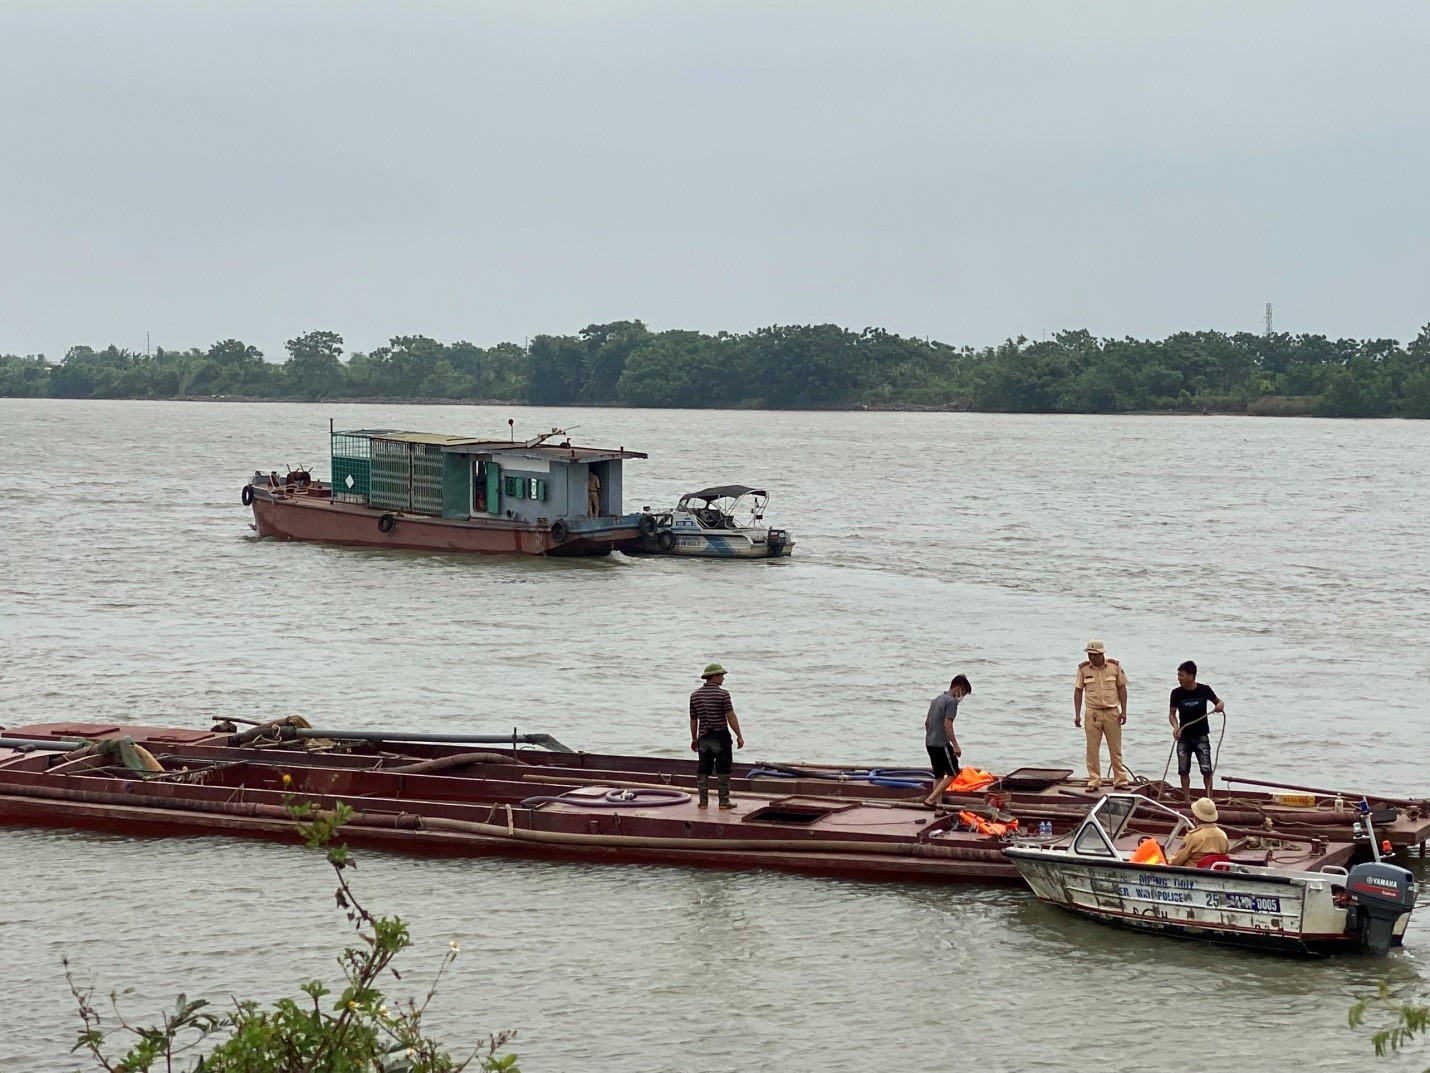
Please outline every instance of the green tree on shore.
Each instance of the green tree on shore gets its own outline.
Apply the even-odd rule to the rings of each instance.
[[[332,331],[313,331],[287,341],[288,360],[280,367],[240,340],[226,339],[204,350],[163,350],[147,356],[119,348],[72,347],[57,366],[39,357],[0,356],[0,396],[71,398],[167,398],[197,396],[434,399],[525,402],[536,405],[619,405],[649,407],[914,408],[1041,413],[1221,412],[1291,415],[1430,418],[1430,324],[1405,346],[1392,339],[1331,339],[1322,335],[1180,332],[1161,340],[1099,338],[1079,328],[1034,341],[1021,337],[978,350],[868,328],[858,334],[836,325],[775,325],[742,334],[671,330],[653,333],[639,319],[589,325],[574,335],[537,335],[528,346],[505,342],[489,348],[417,335],[395,336],[384,346],[343,359],[343,338]]]

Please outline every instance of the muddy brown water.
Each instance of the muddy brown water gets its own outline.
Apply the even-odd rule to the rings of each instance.
[[[1082,749],[1070,713],[1072,672],[1087,637],[1103,636],[1132,679],[1127,758],[1138,772],[1160,774],[1169,750],[1165,705],[1177,662],[1192,657],[1229,704],[1222,773],[1423,796],[1430,676],[1430,537],[1423,497],[1430,457],[1430,423],[1155,417],[719,413],[0,400],[0,692],[4,724],[76,718],[200,726],[213,716],[305,714],[316,723],[366,729],[545,732],[594,751],[680,754],[687,746],[684,698],[707,661],[724,662],[753,759],[919,764],[926,703],[959,670],[975,683],[958,721],[966,760],[982,767],[1076,766]],[[463,949],[432,1016],[454,1042],[511,1027],[526,1070],[863,1070],[872,1068],[1361,1070],[1373,1061],[1367,1040],[1345,1028],[1345,1007],[1383,979],[1417,992],[1430,954],[1430,910],[1390,959],[1299,962],[1151,939],[1072,919],[1011,890],[847,884],[785,876],[494,861],[433,861],[364,854],[355,878],[374,906],[409,919],[416,938],[407,976],[416,991],[454,938]],[[132,985],[136,1011],[152,1011],[176,993],[273,997],[330,970],[343,934],[322,860],[295,848],[205,839],[165,841],[0,829],[0,988],[7,1014],[0,1071],[67,1070],[76,1022],[59,966],[64,954],[101,990]],[[519,433],[578,424],[577,441],[650,451],[627,469],[627,506],[662,505],[706,483],[766,483],[774,495],[769,519],[794,531],[795,557],[778,563],[456,557],[283,544],[252,539],[238,491],[252,469],[324,463],[328,416],[342,425],[496,433],[512,415]]]

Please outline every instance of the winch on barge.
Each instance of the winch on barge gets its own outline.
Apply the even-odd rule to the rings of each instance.
[[[264,537],[363,546],[435,551],[576,556],[604,555],[655,527],[648,515],[622,513],[623,461],[648,457],[640,452],[573,446],[560,429],[520,442],[383,429],[336,431],[330,425],[331,480],[323,481],[300,469],[285,474],[256,472],[241,494],[242,502],[252,508],[255,532]]]

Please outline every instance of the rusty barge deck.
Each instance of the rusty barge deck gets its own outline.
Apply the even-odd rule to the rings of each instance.
[[[1098,797],[1070,787],[1060,771],[1012,773],[980,792],[951,796],[945,809],[932,810],[918,803],[925,790],[907,778],[868,779],[867,770],[814,765],[737,765],[733,782],[737,811],[697,808],[693,760],[548,751],[512,743],[507,749],[415,740],[416,734],[343,739],[340,732],[274,724],[243,732],[60,722],[12,729],[1,740],[25,739],[30,746],[0,749],[0,823],[83,828],[144,836],[223,835],[290,841],[297,837],[285,804],[294,797],[328,808],[340,800],[357,810],[344,835],[353,844],[412,854],[509,857],[772,870],[855,879],[912,882],[1017,883],[1017,872],[1002,852],[1012,837],[1025,844],[1045,820],[1056,838],[1077,825]],[[1243,854],[1294,852],[1303,867],[1345,863],[1364,849],[1354,838],[1349,816],[1329,808],[1283,808],[1269,794],[1238,793],[1219,807]],[[1403,846],[1430,838],[1430,821],[1418,804],[1377,802],[1382,812],[1376,832]],[[164,771],[135,771],[84,743],[114,743],[126,736],[152,753]],[[970,816],[989,822],[1020,820],[1023,834],[1007,838],[978,831]],[[1144,784],[1150,797],[1161,784]]]

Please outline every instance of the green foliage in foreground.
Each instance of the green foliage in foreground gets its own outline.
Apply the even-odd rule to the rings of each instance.
[[[443,976],[459,952],[453,942],[423,1000],[389,1005],[377,984],[385,978],[402,979],[392,962],[412,941],[401,918],[372,916],[356,899],[345,872],[353,864],[344,845],[331,845],[334,836],[353,811],[339,802],[331,813],[289,803],[289,810],[299,822],[299,832],[310,847],[328,846],[327,858],[338,876],[337,903],[355,928],[361,945],[348,946],[337,959],[345,980],[336,992],[316,980],[302,985],[303,999],[283,998],[267,1008],[254,1001],[235,999],[229,1013],[216,1013],[207,1000],[191,1000],[180,993],[174,1008],[158,1025],[133,1025],[121,1014],[118,993],[111,992],[112,1028],[93,1002],[93,990],[76,985],[66,958],[66,976],[83,1024],[73,1051],[86,1051],[107,1073],[145,1073],[151,1069],[174,1070],[176,1061],[192,1060],[191,1073],[456,1073],[472,1065],[491,1073],[518,1073],[515,1056],[496,1053],[512,1038],[510,1032],[493,1036],[469,1056],[459,1060],[424,1032],[422,1020]],[[106,1048],[119,1035],[130,1047],[122,1056],[112,1056]]]
[[[1141,411],[1244,412],[1251,414],[1430,418],[1430,324],[1409,345],[1388,339],[1332,339],[1320,335],[1184,332],[1160,340],[1102,339],[1082,330],[979,349],[899,336],[873,327],[857,333],[834,325],[772,326],[744,334],[649,330],[639,320],[592,325],[571,336],[539,335],[526,347],[507,342],[485,349],[466,342],[446,344],[424,336],[398,336],[385,347],[344,357],[342,336],[329,331],[312,331],[286,342],[287,360],[278,365],[241,340],[223,340],[204,350],[159,350],[153,355],[76,346],[55,366],[41,357],[0,356],[0,396],[75,398],[166,398],[203,396],[481,400],[553,405],[621,405],[642,407],[905,408],[1047,413],[1112,413]]]
[[[1389,1025],[1373,1034],[1372,1042],[1376,1056],[1384,1057],[1398,1053],[1418,1035],[1423,1035],[1430,1026],[1430,1007],[1409,1003],[1395,997],[1386,983],[1381,982],[1377,996],[1372,999],[1361,999],[1348,1010],[1348,1023],[1353,1028],[1363,1027],[1368,1012],[1374,1012]]]

